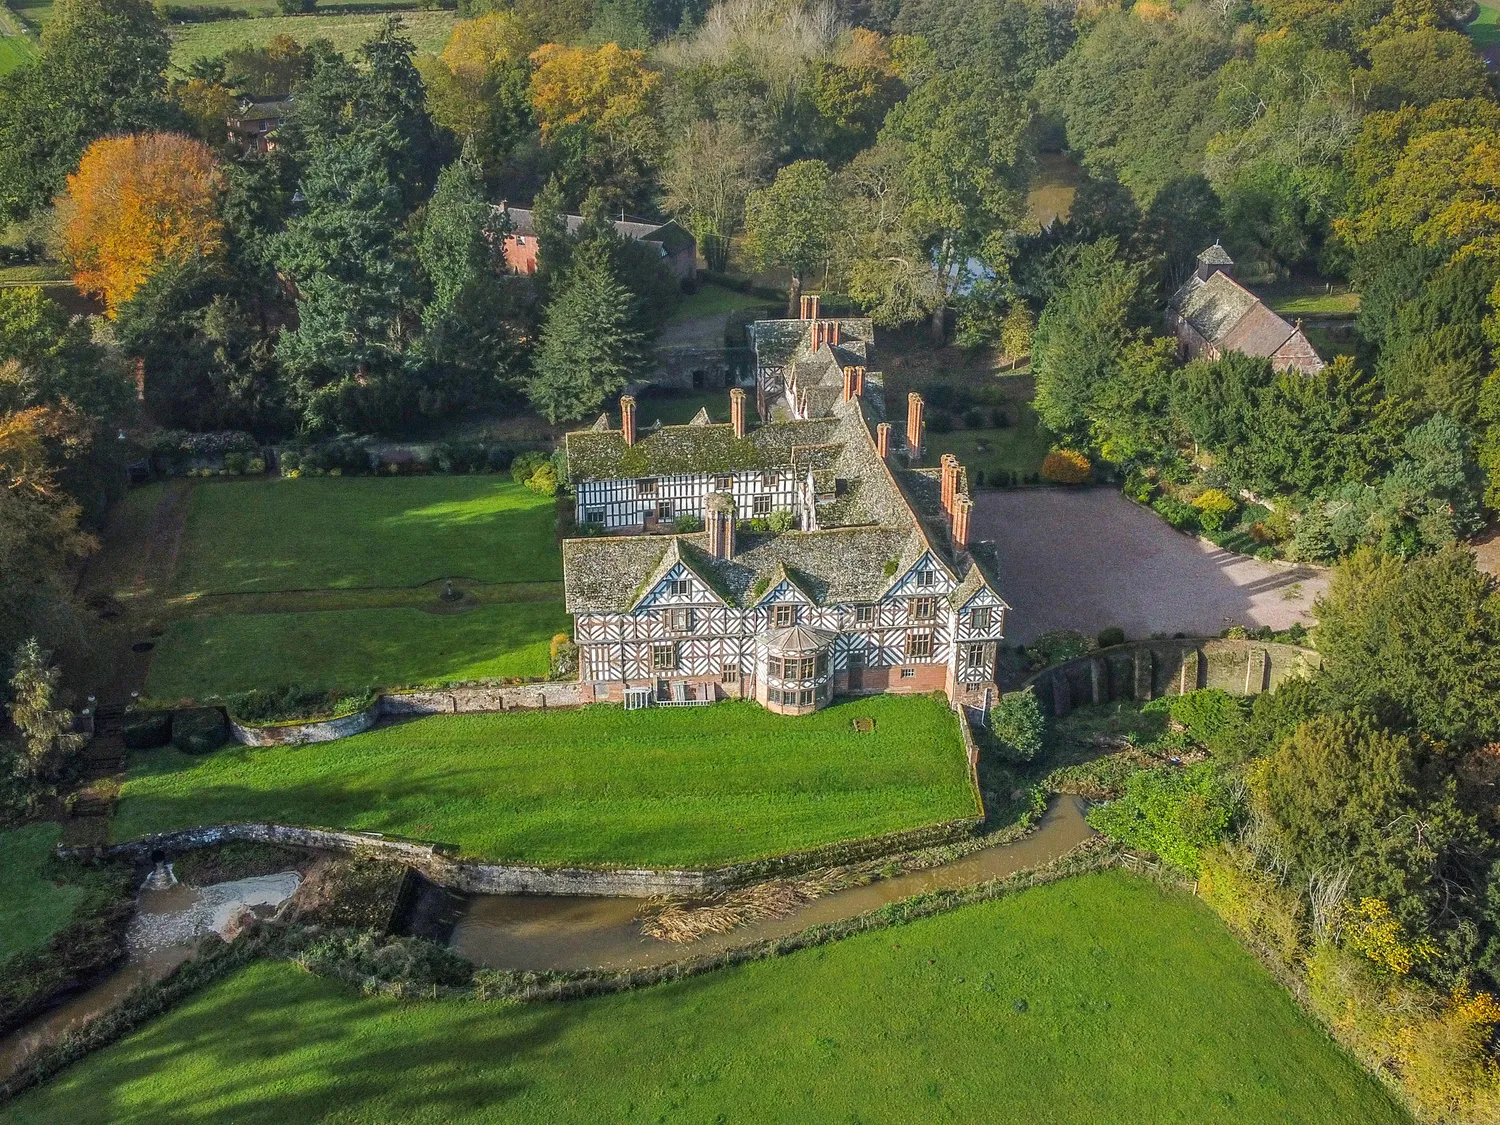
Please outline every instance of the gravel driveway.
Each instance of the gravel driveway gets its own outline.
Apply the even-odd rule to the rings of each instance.
[[[1327,571],[1262,562],[1232,553],[1175,531],[1155,514],[1132,503],[1113,489],[1048,489],[978,492],[972,519],[973,537],[995,542],[999,557],[999,594],[1013,607],[1006,639],[1022,644],[1051,629],[1072,628],[1092,636],[1107,627],[1118,626],[1132,639],[1161,634],[1216,635],[1232,624],[1283,629],[1297,622],[1312,624],[1312,603],[1327,587]]]

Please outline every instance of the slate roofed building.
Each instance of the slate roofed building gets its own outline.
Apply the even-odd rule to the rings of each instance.
[[[275,134],[291,113],[291,98],[245,98],[241,99],[234,110],[226,119],[228,139],[244,153],[255,152],[263,155],[275,150]]]
[[[674,220],[663,223],[628,221],[622,219],[611,224],[621,237],[648,244],[657,249],[673,274],[679,278],[695,278],[697,267],[697,240]],[[536,273],[538,244],[533,211],[502,203],[495,209],[508,215],[512,232],[505,239],[503,251],[507,267],[511,273],[529,275]],[[569,233],[576,233],[585,221],[582,216],[570,214],[562,217]]]
[[[1201,357],[1216,361],[1229,351],[1269,359],[1276,371],[1295,370],[1310,374],[1320,371],[1325,365],[1299,324],[1288,323],[1232,277],[1234,262],[1218,242],[1200,253],[1194,275],[1176,291],[1169,303],[1168,325],[1178,338],[1180,355],[1188,359]]]
[[[727,698],[752,698],[780,714],[808,714],[841,694],[945,691],[954,703],[983,709],[995,693],[995,662],[1008,608],[997,592],[992,555],[971,537],[967,477],[955,458],[945,455],[937,469],[920,467],[921,400],[911,395],[905,453],[898,453],[885,420],[881,380],[845,364],[836,396],[814,417],[774,417],[749,425],[744,390],[731,390],[731,419],[718,423],[703,412],[689,424],[638,431],[633,398],[621,398],[619,427],[608,415],[564,439],[579,525],[592,533],[563,543],[565,600],[574,619],[580,679],[596,699],[640,705],[692,705]],[[682,516],[703,530],[677,531]]]

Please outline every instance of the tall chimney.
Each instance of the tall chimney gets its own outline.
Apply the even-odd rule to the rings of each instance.
[[[745,421],[745,406],[746,394],[742,388],[736,387],[730,390],[731,418],[735,437],[740,440],[745,437],[746,426]]]
[[[840,343],[841,337],[841,328],[839,320],[833,320],[830,327],[829,342],[832,346]]]
[[[716,492],[709,495],[705,501],[705,512],[709,543],[709,554],[715,559],[722,561],[732,558],[735,552],[735,504],[731,494]]]
[[[809,299],[808,295],[804,294],[800,296],[799,313],[799,319],[805,320],[808,319]]]
[[[628,446],[634,446],[636,439],[636,401],[633,396],[625,395],[620,398],[621,422],[621,427],[625,441]]]
[[[809,305],[808,319],[818,320],[820,314],[820,295],[811,295],[808,297]]]
[[[921,459],[923,440],[923,416],[924,404],[921,394],[910,391],[906,437],[908,462],[914,464]]]
[[[883,460],[889,456],[889,440],[891,428],[890,423],[882,422],[877,425],[876,432],[877,455]]]
[[[847,402],[854,396],[854,370],[852,366],[843,366],[843,401]]]
[[[950,453],[944,453],[940,459],[941,471],[941,502],[945,512],[954,513],[954,501],[957,490],[958,470],[959,464],[956,456]]]
[[[856,396],[862,396],[864,383],[865,371],[865,367],[862,365],[855,367],[855,383],[854,392]]]
[[[952,537],[954,545],[960,549],[967,549],[969,538],[970,516],[972,507],[972,503],[967,495],[959,494],[954,499],[952,517]]]

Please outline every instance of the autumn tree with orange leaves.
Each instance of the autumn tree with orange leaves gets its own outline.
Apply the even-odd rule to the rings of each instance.
[[[223,227],[216,214],[221,175],[211,151],[205,143],[174,133],[152,133],[100,139],[89,146],[58,204],[63,250],[73,269],[75,284],[82,290],[102,296],[110,316],[162,267],[217,254],[223,246]]]

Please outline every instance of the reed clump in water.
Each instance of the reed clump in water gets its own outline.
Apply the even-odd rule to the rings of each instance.
[[[686,944],[712,934],[725,933],[750,923],[784,917],[808,902],[845,887],[858,878],[851,867],[835,867],[788,880],[773,880],[743,889],[721,893],[705,900],[686,901],[659,896],[649,900],[639,917],[643,934],[658,940]]]

